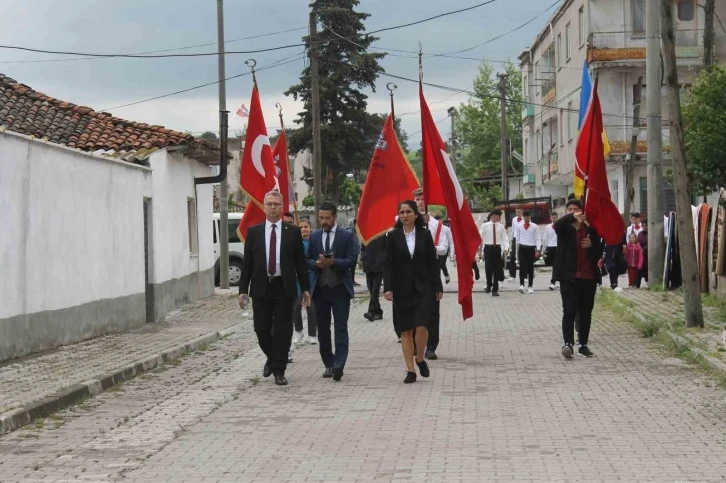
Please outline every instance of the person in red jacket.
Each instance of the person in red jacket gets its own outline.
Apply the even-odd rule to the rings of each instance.
[[[629,288],[635,288],[639,271],[642,269],[643,261],[643,252],[638,240],[638,236],[634,233],[629,234],[629,242],[626,248],[626,257],[628,270]]]

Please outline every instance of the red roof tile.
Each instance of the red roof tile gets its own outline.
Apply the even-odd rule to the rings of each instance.
[[[172,130],[160,126],[134,122],[114,117],[110,113],[97,112],[90,108],[59,100],[36,91],[0,73],[0,127],[11,131],[47,140],[51,142],[86,151],[106,150],[127,151],[185,145],[219,153],[219,148],[214,144],[202,139],[197,139],[190,134]]]

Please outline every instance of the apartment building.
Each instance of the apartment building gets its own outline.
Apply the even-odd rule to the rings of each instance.
[[[612,149],[607,161],[609,182],[613,200],[623,212],[627,199],[625,188],[625,167],[629,156],[633,127],[633,101],[639,78],[641,83],[641,105],[635,170],[633,176],[633,194],[631,211],[647,212],[647,177],[646,90],[645,61],[646,53],[645,20],[647,0],[564,0],[528,48],[519,55],[525,99],[529,102],[522,108],[524,165],[523,183],[526,196],[552,196],[556,206],[562,205],[573,188],[573,179],[583,65],[587,62],[592,76],[599,79],[598,90],[602,106],[604,126]],[[691,83],[703,65],[703,40],[705,13],[695,0],[674,0],[677,63],[680,82],[686,86]],[[726,33],[716,21],[715,53],[717,59],[723,59],[726,52]],[[666,211],[674,208],[673,186],[667,180],[662,187]],[[663,133],[664,169],[668,170],[670,163],[670,145],[668,128],[664,125]],[[716,17],[726,21],[726,2],[716,2]],[[665,121],[665,100],[662,106]]]

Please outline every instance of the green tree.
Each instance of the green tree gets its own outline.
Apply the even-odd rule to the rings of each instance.
[[[355,179],[347,177],[343,179],[339,192],[340,193],[339,202],[342,205],[357,205],[360,201],[362,193],[361,187],[355,180]]]
[[[209,131],[205,131],[207,132],[202,133],[200,137],[201,139],[206,140],[211,142],[215,142],[218,141],[218,137],[216,133]]]
[[[310,207],[314,206],[314,196],[312,195],[308,195],[303,199],[302,206],[306,207]]]
[[[467,103],[460,106],[456,123],[457,137],[459,141],[459,151],[462,155],[461,160],[457,165],[457,173],[460,179],[468,179],[501,174],[501,138],[500,93],[497,79],[490,64],[485,62],[479,67],[479,71],[474,81],[473,92]],[[515,149],[522,144],[522,129],[521,120],[522,80],[520,71],[511,63],[507,63],[504,70],[508,75],[508,84],[505,92],[508,134],[511,141],[511,146]],[[462,182],[462,188],[468,198],[475,201],[480,197],[491,198],[483,195],[482,188],[472,182]],[[521,171],[521,163],[512,159],[515,169]],[[499,194],[501,200],[501,188]]]
[[[726,65],[714,65],[710,69],[702,71],[690,90],[683,108],[684,138],[687,154],[687,164],[692,194],[701,195],[713,192],[726,185]]]
[[[338,200],[342,178],[348,173],[358,172],[367,168],[372,152],[371,139],[376,140],[380,132],[380,125],[376,125],[377,119],[367,112],[367,97],[361,90],[369,86],[375,93],[375,81],[383,70],[378,61],[386,55],[382,53],[368,53],[367,49],[378,38],[373,36],[357,36],[365,31],[364,21],[370,15],[353,9],[359,5],[359,0],[314,0],[311,5],[322,28],[317,37],[319,61],[322,160],[321,173],[331,172],[333,177],[328,195],[334,202]],[[311,77],[309,67],[304,69],[300,77],[300,83],[289,88],[285,94],[303,102],[304,108],[296,122],[301,128],[289,132],[289,147],[292,154],[312,149]],[[354,42],[343,40],[339,37],[354,38]]]

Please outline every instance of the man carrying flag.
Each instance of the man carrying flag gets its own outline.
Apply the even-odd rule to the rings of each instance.
[[[458,298],[464,320],[473,316],[472,290],[474,282],[471,268],[475,260],[476,253],[481,243],[481,238],[450,159],[424,97],[422,83],[422,74],[420,70],[419,91],[422,125],[422,144],[425,205],[438,204],[446,207],[457,252]]]

